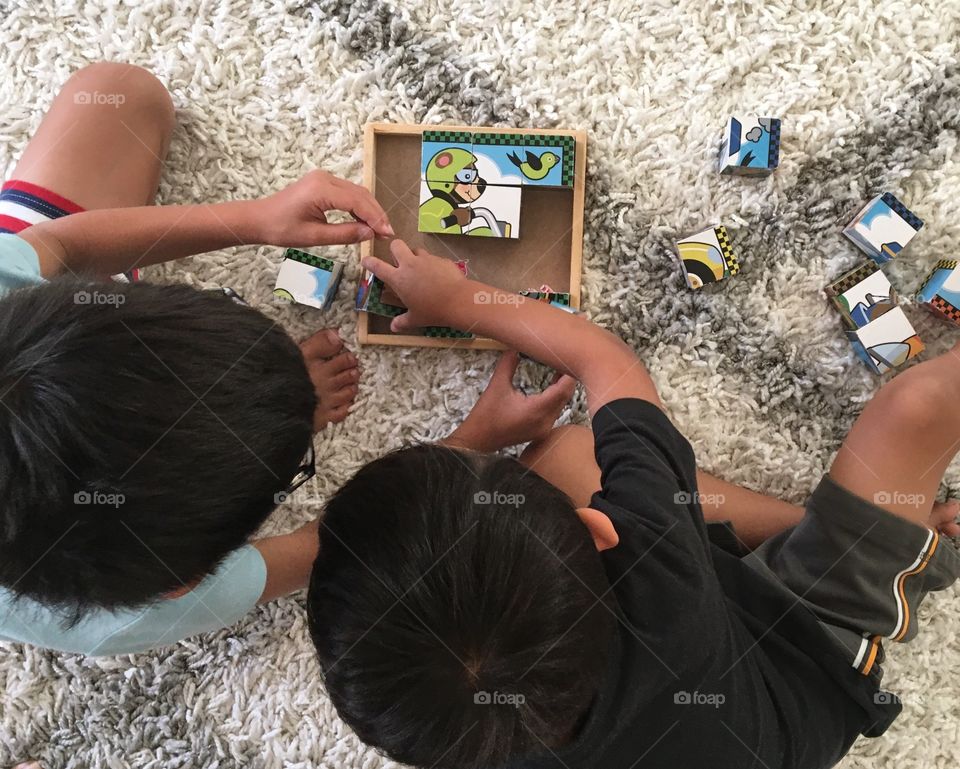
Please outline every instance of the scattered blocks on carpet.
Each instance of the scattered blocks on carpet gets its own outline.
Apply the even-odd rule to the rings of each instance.
[[[340,262],[317,256],[291,247],[286,252],[278,274],[273,294],[281,299],[325,310],[330,306],[336,294],[343,272],[343,266]]]
[[[688,286],[693,289],[698,289],[708,283],[717,282],[739,272],[739,262],[731,247],[726,229],[723,225],[714,225],[687,237],[678,240],[676,244]]]
[[[925,347],[900,306],[897,293],[876,263],[867,261],[842,276],[825,288],[825,292],[840,313],[846,327],[845,333],[859,358],[877,375],[901,365],[921,352]]]
[[[842,231],[844,235],[879,264],[886,263],[899,254],[907,244],[922,227],[924,223],[892,194],[888,192],[871,199]]]
[[[726,127],[720,156],[719,167],[720,173],[758,176],[772,173],[779,164],[779,157],[781,130],[781,120],[773,117],[731,117]]]

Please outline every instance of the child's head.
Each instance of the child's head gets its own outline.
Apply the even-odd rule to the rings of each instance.
[[[313,570],[308,601],[309,622],[329,693],[342,718],[365,740],[401,762],[421,766],[470,768],[498,766],[510,756],[553,749],[573,739],[601,683],[614,621],[605,598],[610,586],[590,533],[565,495],[513,459],[455,451],[435,445],[397,451],[365,467],[330,500],[321,528],[320,553]]]
[[[57,281],[8,295],[0,305],[0,588],[70,611],[76,619],[93,607],[117,608],[145,603],[186,586],[209,574],[227,554],[243,544],[275,507],[274,495],[289,485],[309,444],[315,395],[298,346],[267,318],[222,296],[179,286],[96,284]]]

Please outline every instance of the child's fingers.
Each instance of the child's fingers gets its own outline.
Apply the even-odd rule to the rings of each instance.
[[[332,195],[331,203],[339,210],[347,211],[369,226],[379,235],[386,237],[395,235],[386,213],[374,196],[366,188],[344,180],[340,180],[334,187],[336,193]]]
[[[415,255],[408,245],[402,240],[398,238],[392,241],[390,245],[391,254],[394,256],[398,266],[405,260]]]
[[[364,222],[348,222],[350,223],[328,224],[322,225],[317,228],[316,240],[312,241],[316,245],[328,245],[356,243],[368,240],[374,237],[374,232],[369,225]]]
[[[390,283],[395,273],[397,272],[397,268],[385,261],[375,257],[366,257],[361,260],[362,266],[376,277],[388,283]]]
[[[565,374],[561,376],[553,383],[543,391],[543,395],[550,399],[554,403],[562,407],[572,398],[577,384],[577,379]]]
[[[491,381],[500,381],[510,387],[513,387],[513,380],[519,365],[519,356],[517,352],[513,350],[508,350],[501,355],[496,365]]]
[[[391,330],[395,333],[400,333],[412,331],[419,327],[410,316],[411,316],[410,312],[406,312],[398,316],[394,317],[391,323]]]

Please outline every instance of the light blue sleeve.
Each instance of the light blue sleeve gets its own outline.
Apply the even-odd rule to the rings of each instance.
[[[16,235],[3,232],[0,236],[0,295],[14,289],[36,284],[42,281],[37,253],[30,244]]]
[[[4,591],[0,591],[0,640],[20,642],[67,652],[101,656],[136,653],[171,644],[195,635],[216,630],[233,625],[255,606],[266,584],[266,565],[258,550],[252,545],[247,545],[228,556],[217,570],[184,596],[157,602],[134,610],[112,611],[96,610],[71,627],[66,626],[63,615],[31,601],[16,601]]]

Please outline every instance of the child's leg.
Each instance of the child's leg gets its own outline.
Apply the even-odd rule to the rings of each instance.
[[[766,496],[718,479],[699,470],[697,476],[701,505],[707,522],[731,521],[738,536],[747,547],[755,547],[768,538],[796,524],[804,514],[802,508],[772,497]],[[600,489],[600,470],[595,461],[593,435],[587,427],[566,426],[554,429],[547,438],[529,446],[520,458],[523,463],[562,490],[579,506],[588,506],[593,493]]]
[[[85,209],[139,206],[153,203],[163,162],[175,122],[174,108],[167,90],[152,74],[141,68],[125,64],[103,62],[90,65],[73,74],[55,98],[36,133],[26,148],[11,178],[49,190]]]
[[[946,469],[960,448],[960,344],[945,354],[907,370],[882,387],[857,420],[845,440],[829,472],[831,480],[854,494],[896,515],[923,526],[940,526],[944,533],[956,535],[960,529],[945,520],[956,508],[935,505],[934,500]]]

